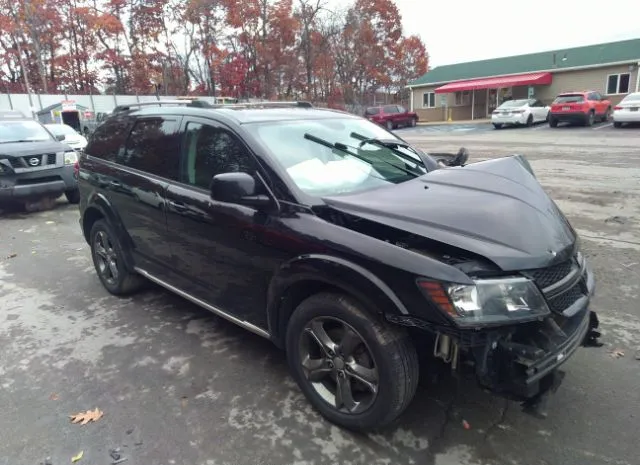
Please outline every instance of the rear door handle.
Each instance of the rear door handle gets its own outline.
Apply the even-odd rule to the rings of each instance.
[[[120,187],[121,185],[121,183],[117,181],[113,180],[109,182],[110,185],[116,187]]]

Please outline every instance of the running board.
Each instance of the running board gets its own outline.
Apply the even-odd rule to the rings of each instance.
[[[270,339],[270,334],[263,329],[246,321],[237,318],[177,288],[156,277],[144,270],[135,266],[134,270],[142,276],[172,292],[177,294],[186,299],[241,327],[265,338]]]

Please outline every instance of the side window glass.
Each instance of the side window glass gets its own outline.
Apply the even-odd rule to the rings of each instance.
[[[179,165],[180,139],[176,132],[177,126],[177,120],[158,118],[145,118],[137,121],[130,133],[123,156],[117,161],[122,164],[142,171],[173,180],[177,180],[179,175]]]
[[[244,172],[252,174],[256,171],[256,165],[252,156],[238,138],[227,130],[200,123],[191,122],[187,124],[185,149],[186,157],[186,164],[183,177],[183,182],[205,189],[209,189],[212,178],[218,174],[232,172]]]
[[[394,114],[398,113],[398,107],[394,105],[388,105],[384,107],[384,113],[389,114]]]
[[[120,117],[107,120],[103,124],[99,125],[89,139],[89,142],[85,150],[86,153],[91,156],[113,162],[115,162],[118,154],[124,146],[129,130],[131,122],[129,118]]]
[[[396,107],[398,108],[398,112],[401,113],[406,113],[407,110],[403,107],[401,106]]]

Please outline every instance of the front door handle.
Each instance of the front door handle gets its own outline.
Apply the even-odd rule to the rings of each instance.
[[[182,202],[169,200],[168,202],[170,206],[174,209],[179,212],[183,212],[187,210],[188,209],[186,205]]]
[[[111,186],[116,187],[120,187],[121,185],[121,183],[117,181],[113,180],[112,179],[109,183]]]

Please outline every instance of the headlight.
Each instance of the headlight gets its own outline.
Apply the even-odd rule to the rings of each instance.
[[[502,324],[511,322],[536,319],[549,314],[549,310],[544,298],[534,283],[529,279],[521,277],[494,279],[481,279],[475,280],[473,285],[450,284],[446,285],[432,282],[419,281],[420,287],[440,308],[454,318],[459,325],[464,326],[483,324]]]
[[[77,162],[78,161],[78,157],[76,152],[74,151],[64,152],[64,164],[67,165],[71,165]]]

